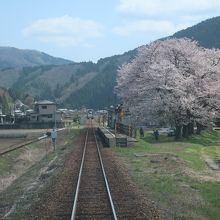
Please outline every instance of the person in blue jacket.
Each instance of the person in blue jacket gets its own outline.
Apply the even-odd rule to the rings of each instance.
[[[140,131],[140,137],[144,137],[144,131],[143,127],[140,127],[139,133]]]

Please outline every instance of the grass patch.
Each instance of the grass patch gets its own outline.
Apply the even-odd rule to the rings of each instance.
[[[204,146],[216,146],[216,145],[220,146],[220,131],[212,130],[208,131],[205,131],[201,132],[201,135],[194,135],[190,137],[189,138],[184,140],[185,141],[191,143],[198,144]]]
[[[156,141],[151,133],[146,132],[144,138],[139,138],[137,143],[134,146],[126,148],[114,148],[115,152],[124,158],[134,178],[148,195],[152,196],[152,200],[156,201],[166,210],[168,210],[169,219],[209,219],[213,220],[220,219],[220,184],[219,180],[211,181],[196,178],[192,175],[185,174],[185,169],[194,172],[199,175],[207,175],[208,168],[205,162],[205,158],[220,158],[220,131],[205,131],[200,135],[196,135],[189,138],[177,141],[172,137],[168,137],[163,132],[160,136],[158,141]],[[146,156],[138,157],[134,155],[145,155]]]
[[[209,216],[209,218],[214,220],[216,219],[220,219],[220,193],[219,189],[220,187],[220,183],[209,182],[197,183],[199,182],[195,183],[194,183],[193,187],[199,191],[203,197],[207,202],[207,206],[204,207],[202,211],[205,215]]]

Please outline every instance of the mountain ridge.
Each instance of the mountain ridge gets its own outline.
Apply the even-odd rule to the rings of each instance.
[[[10,47],[6,46],[7,47],[0,46],[0,69],[17,68],[28,66],[51,65],[62,65],[66,64],[73,63],[73,61],[67,60],[62,58],[54,57],[50,55],[40,51],[27,49],[19,49],[14,47]]]
[[[189,38],[198,42],[200,46],[208,48],[220,48],[220,23],[220,16],[215,16],[217,17],[210,18],[200,22],[197,24],[183,30],[177,32],[172,35],[172,37],[179,38],[185,37]]]
[[[81,106],[85,106],[89,108],[102,108],[114,105],[119,101],[114,93],[114,87],[116,84],[116,77],[118,68],[124,63],[131,61],[136,56],[137,48],[119,55],[116,55],[109,57],[99,59],[97,63],[89,62],[81,62],[77,63],[73,62],[67,63],[63,65],[36,65],[29,67],[24,66],[11,69],[4,69],[0,70],[0,86],[4,86],[13,90],[18,91],[22,94],[28,94],[33,96],[37,99],[48,99],[59,102],[61,106],[64,106],[74,108],[80,108]],[[216,17],[210,18],[184,30],[175,33],[167,38],[177,37],[175,38],[187,37],[197,41],[201,46],[211,48],[213,47],[220,48],[220,21],[220,16]]]

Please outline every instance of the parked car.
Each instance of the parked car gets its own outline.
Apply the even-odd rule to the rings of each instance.
[[[168,128],[166,131],[168,136],[175,136],[175,130],[176,132],[175,128]]]

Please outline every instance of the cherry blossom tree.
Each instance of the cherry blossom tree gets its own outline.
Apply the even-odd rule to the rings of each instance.
[[[168,125],[175,126],[177,131],[176,133],[177,137],[186,136],[193,132],[193,124],[197,123],[198,127],[208,126],[220,109],[220,97],[219,93],[220,85],[220,51],[215,49],[206,49],[198,46],[197,42],[191,40],[186,38],[181,39],[170,39],[163,41],[156,41],[148,45],[139,48],[136,58],[129,63],[122,65],[118,72],[116,91],[123,100],[125,107],[129,107],[131,112],[135,117],[139,117],[143,121],[150,122],[155,122],[161,125]]]

